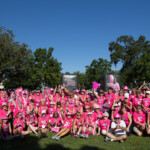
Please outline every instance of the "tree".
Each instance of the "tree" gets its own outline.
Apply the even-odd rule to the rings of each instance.
[[[78,75],[78,85],[79,89],[86,89],[87,85],[87,78],[85,73],[81,73],[80,71],[76,71],[78,72],[74,72],[73,74]]]
[[[105,59],[100,58],[97,60],[94,59],[90,65],[91,66],[86,66],[86,74],[87,82],[86,84],[88,85],[85,87],[90,89],[92,87],[92,83],[93,81],[100,82],[100,77],[107,74],[111,71],[111,63]]]
[[[123,65],[120,71],[121,81],[125,84],[132,87],[134,82],[139,83],[142,79],[142,81],[144,80],[148,82],[149,80],[150,82],[150,71],[149,73],[150,67],[150,41],[146,41],[146,39],[144,36],[140,36],[137,41],[131,36],[121,36],[114,42],[109,43],[109,49],[111,53],[110,55],[112,63],[117,64],[118,62],[122,62]]]
[[[62,68],[61,67],[61,63],[59,63],[57,59],[54,59],[53,55],[52,57],[52,53],[54,49],[51,47],[47,50],[48,49],[43,49],[41,48],[37,49],[34,53],[34,67],[32,77],[32,79],[40,82],[46,85],[47,86],[53,87],[58,84],[60,84],[61,76],[61,72]]]
[[[0,68],[0,82],[4,81],[4,86],[7,88],[15,88],[21,86],[24,79],[25,80],[27,76],[28,78],[28,74],[29,73],[25,72],[24,68],[27,68],[28,63],[27,62],[32,56],[32,52],[25,43],[21,44],[18,42],[14,41],[14,37],[15,37],[12,31],[8,30],[7,30],[3,27],[1,27],[0,30]]]

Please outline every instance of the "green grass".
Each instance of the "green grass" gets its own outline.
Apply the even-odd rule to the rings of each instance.
[[[138,137],[134,135],[131,135],[124,143],[112,142],[104,142],[104,137],[102,136],[93,136],[91,135],[89,139],[83,139],[72,137],[69,135],[65,137],[60,139],[59,141],[55,141],[51,140],[52,135],[54,135],[53,133],[49,133],[48,136],[48,138],[41,139],[32,134],[27,136],[26,137],[23,141],[19,137],[13,140],[9,141],[0,141],[0,150],[44,150],[54,150],[52,149],[58,150],[56,149],[65,150],[105,150],[142,150],[150,150],[150,137]]]

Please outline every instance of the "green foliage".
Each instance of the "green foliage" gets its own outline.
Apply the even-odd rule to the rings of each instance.
[[[39,48],[33,54],[26,44],[21,44],[18,42],[14,41],[14,37],[15,37],[12,31],[8,30],[7,30],[3,27],[1,27],[0,30],[0,82],[4,81],[3,82],[5,88],[14,88],[22,86],[25,88],[31,89],[35,89],[37,86],[41,86],[41,82],[42,83],[48,86],[53,86],[60,83],[61,73],[61,63],[60,63],[52,56],[53,48],[49,48],[48,50]]]
[[[91,66],[86,66],[86,72],[87,84],[87,88],[91,88],[92,86],[92,82],[94,81],[98,82],[100,81],[100,77],[107,74],[111,71],[111,63],[105,59],[100,58],[97,60],[94,59],[90,65]]]
[[[150,67],[150,42],[145,40],[147,39],[143,36],[141,36],[136,40],[131,36],[119,36],[121,37],[117,38],[116,42],[113,42],[109,43],[109,49],[111,53],[110,55],[111,59],[111,62],[115,64],[116,66],[118,62],[124,63],[120,71],[121,79],[122,83],[127,85],[130,86],[134,86],[133,83],[136,82],[138,86],[141,80],[149,82],[150,80],[150,71],[149,73]]]
[[[52,48],[47,49],[49,50],[38,48],[40,49],[37,49],[34,53],[34,63],[35,65],[33,69],[34,71],[34,73],[32,77],[34,79],[38,79],[44,83],[45,85],[54,87],[55,85],[60,84],[61,77],[61,73],[60,73],[62,69],[61,66],[61,62],[60,64],[56,58],[55,60],[53,56],[52,58],[52,53],[54,49]]]
[[[78,75],[78,85],[79,89],[86,89],[87,83],[87,77],[85,73],[81,73],[80,71],[76,71],[78,72],[74,72],[73,74]]]

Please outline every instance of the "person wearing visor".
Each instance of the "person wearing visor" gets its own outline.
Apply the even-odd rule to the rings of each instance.
[[[122,103],[122,108],[124,106],[125,107],[127,112],[129,112],[132,116],[132,103],[129,99],[129,94],[127,92],[124,96],[124,101]]]
[[[108,112],[104,112],[103,115],[103,117],[100,121],[99,119],[98,127],[98,131],[97,135],[100,135],[100,133],[103,135],[107,136],[107,134],[109,130],[111,121],[108,119],[109,115]]]
[[[111,124],[111,133],[107,133],[107,138],[106,136],[105,142],[110,141],[118,141],[122,143],[122,141],[123,143],[126,138],[127,138],[126,131],[126,125],[124,121],[122,119],[121,121],[121,116],[118,114],[117,113],[114,117],[114,120]]]
[[[82,133],[80,137],[83,138],[84,138],[88,139],[89,137],[89,135],[93,133],[94,136],[95,134],[95,124],[94,119],[92,115],[92,112],[88,112],[87,117],[83,125]]]
[[[48,138],[47,134],[49,130],[48,127],[48,117],[46,116],[46,112],[44,109],[42,112],[42,116],[37,119],[39,119],[38,122],[39,131],[41,134],[40,138]]]

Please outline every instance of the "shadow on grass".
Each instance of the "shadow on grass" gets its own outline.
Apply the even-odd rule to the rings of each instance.
[[[73,146],[74,146],[74,144],[70,145],[73,147],[70,149],[71,148],[67,148],[62,145],[63,143],[62,144],[58,143],[55,142],[57,141],[52,141],[50,137],[45,139],[40,139],[39,137],[33,136],[27,135],[29,136],[26,136],[24,140],[23,140],[19,138],[13,139],[15,140],[7,141],[0,141],[0,150],[21,150],[19,149],[23,150],[75,150]],[[87,145],[83,146],[78,150],[103,150],[105,149],[100,149],[96,147],[90,146],[85,146]]]

